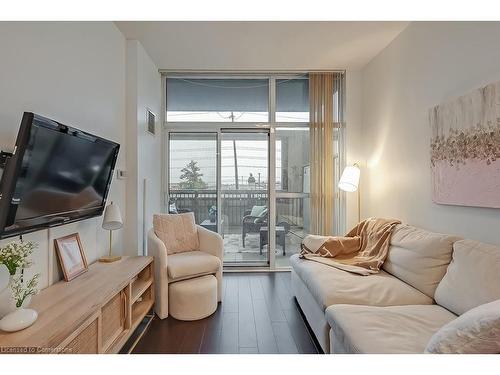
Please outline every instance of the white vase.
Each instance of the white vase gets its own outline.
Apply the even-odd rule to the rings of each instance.
[[[0,284],[0,319],[12,312],[16,311],[16,302],[12,295],[12,290],[11,286],[13,278],[17,277],[21,274],[21,270],[17,268],[15,275],[10,275],[7,269],[8,278],[8,282],[6,287],[2,289]],[[24,301],[22,307],[27,307],[31,300],[31,296]],[[1,269],[2,265],[6,270],[7,268],[3,263],[0,267],[0,273],[5,273]],[[5,279],[5,275],[0,277],[0,279]]]
[[[0,321],[0,330],[8,332],[13,332],[21,330],[26,328],[32,325],[36,321],[38,317],[38,313],[32,309],[28,309],[21,307],[10,313],[4,317]]]
[[[16,304],[14,299],[12,296],[11,284],[13,276],[9,276],[9,281],[7,287],[0,291],[0,319],[4,317],[6,315],[12,312],[16,309]]]
[[[10,275],[8,269],[4,264],[0,264],[0,292],[2,292],[9,284],[10,279]]]

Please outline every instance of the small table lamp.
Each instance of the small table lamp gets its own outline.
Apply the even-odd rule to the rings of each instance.
[[[109,230],[109,255],[101,257],[98,261],[110,263],[121,259],[121,256],[112,256],[112,231],[115,230],[121,229],[123,225],[121,214],[119,207],[111,202],[105,209],[102,225],[102,229]]]
[[[358,197],[357,195],[358,201],[358,223],[360,220],[360,193],[358,188],[359,186],[360,174],[360,170],[359,165],[355,164],[351,166],[346,166],[339,181],[338,186],[341,190],[348,192],[353,192],[357,191]]]

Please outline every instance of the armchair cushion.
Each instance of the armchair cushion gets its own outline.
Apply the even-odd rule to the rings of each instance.
[[[189,213],[175,214],[155,214],[153,218],[153,223],[155,234],[165,245],[168,255],[189,251],[199,250],[199,244],[197,231],[194,214],[190,211]]]
[[[189,251],[180,253],[174,254],[168,256],[168,265],[167,263],[168,277],[170,282],[177,281],[194,277],[211,274],[215,274],[221,267],[221,260],[217,257],[201,251]]]

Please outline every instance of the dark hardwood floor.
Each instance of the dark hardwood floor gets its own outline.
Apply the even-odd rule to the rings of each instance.
[[[135,347],[132,353],[168,353],[173,354],[192,353],[259,353],[263,354],[280,353],[319,353],[291,292],[289,271],[279,273],[225,273],[223,279],[223,301],[213,315],[202,320],[190,322],[179,321],[170,317],[163,320],[155,317],[147,331]]]

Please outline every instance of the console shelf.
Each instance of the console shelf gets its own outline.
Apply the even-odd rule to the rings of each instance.
[[[122,347],[154,304],[153,257],[124,257],[119,261],[112,263],[95,263],[89,267],[89,271],[69,282],[61,281],[47,288],[33,298],[31,307],[39,313],[38,320],[30,327],[24,330],[12,333],[0,332],[0,349],[5,353],[118,353]]]

